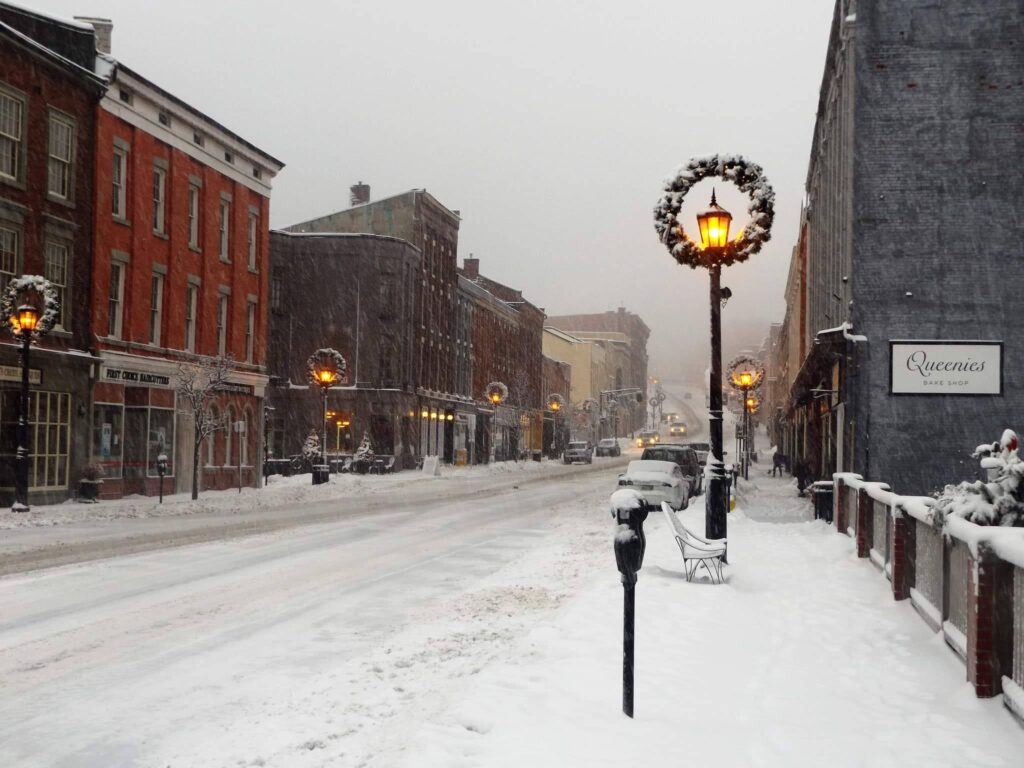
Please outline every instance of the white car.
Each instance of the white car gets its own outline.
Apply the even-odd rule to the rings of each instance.
[[[669,461],[647,460],[635,460],[630,462],[625,473],[619,476],[618,487],[633,489],[642,496],[649,505],[659,505],[663,502],[668,502],[673,509],[680,510],[688,507],[689,495],[689,481],[683,474],[678,464]]]

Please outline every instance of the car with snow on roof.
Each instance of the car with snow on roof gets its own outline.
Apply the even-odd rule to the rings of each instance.
[[[616,438],[606,438],[599,441],[596,450],[597,457],[613,457],[621,455],[621,449]]]
[[[689,502],[689,482],[678,465],[670,461],[642,460],[634,460],[629,463],[626,472],[619,475],[618,484],[620,489],[632,489],[642,496],[648,505],[659,506],[663,502],[667,502],[675,510],[685,509]]]
[[[591,444],[587,441],[571,441],[563,452],[563,463],[568,464],[577,462],[592,463],[593,455],[593,450]]]

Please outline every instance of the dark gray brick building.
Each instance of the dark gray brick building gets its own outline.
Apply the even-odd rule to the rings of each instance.
[[[789,446],[822,477],[840,468],[890,483],[900,494],[926,493],[978,472],[969,454],[975,445],[996,439],[1004,427],[1018,427],[1024,407],[1021,296],[1024,280],[1019,264],[1024,245],[1024,10],[1019,0],[961,0],[939,4],[931,0],[837,0],[833,20],[807,178],[807,203],[787,296],[803,306],[787,308],[787,336],[808,353],[787,371],[791,390]],[[1002,394],[891,394],[891,340],[1002,341]]]

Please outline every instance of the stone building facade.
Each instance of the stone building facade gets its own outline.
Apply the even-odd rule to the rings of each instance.
[[[914,0],[896,4],[865,0],[836,0],[807,177],[805,219],[790,275],[784,349],[792,382],[789,418],[796,452],[821,477],[843,469],[890,483],[902,493],[926,493],[978,472],[968,454],[977,444],[997,438],[1005,427],[1015,427],[1024,397],[1014,383],[1024,371],[1016,307],[1019,302],[1020,201],[1024,198],[1024,144],[1019,140],[1024,111],[1019,74],[1024,70],[1024,20],[1013,0],[990,0],[943,4]],[[940,342],[1002,341],[1002,393],[974,395],[893,393],[894,355],[890,342],[901,340]]]
[[[422,422],[419,442],[421,454],[453,457],[454,446],[446,431],[438,422],[439,414],[452,415],[452,422],[466,426],[475,421],[476,407],[465,390],[465,375],[468,351],[465,334],[460,337],[459,324],[464,318],[458,303],[456,261],[460,218],[458,210],[450,210],[425,190],[419,189],[375,201],[369,201],[369,186],[361,183],[352,187],[354,207],[290,226],[286,230],[297,233],[332,232],[367,233],[397,237],[414,245],[421,253],[415,296],[415,377],[420,413],[428,412],[428,419]]]
[[[270,234],[270,296],[268,346],[268,366],[270,377],[267,450],[274,459],[298,454],[306,437],[311,430],[321,433],[321,391],[308,385],[306,360],[317,349],[327,347],[341,352],[347,363],[347,382],[328,391],[327,454],[352,454],[366,433],[378,455],[395,455],[398,468],[415,466],[416,458],[423,455],[419,442],[421,422],[444,430],[455,421],[452,410],[422,414],[415,384],[416,357],[415,302],[421,252],[408,241],[382,235],[331,233],[309,235],[276,230]]]
[[[32,348],[30,362],[29,445],[29,504],[60,502],[73,494],[88,459],[90,387],[94,368],[89,311],[91,296],[94,127],[95,108],[104,90],[102,80],[94,74],[96,43],[93,28],[0,3],[0,290],[21,274],[43,275],[56,287],[62,305],[57,326]],[[0,336],[0,503],[9,504],[13,499],[21,366],[18,345],[6,330]]]

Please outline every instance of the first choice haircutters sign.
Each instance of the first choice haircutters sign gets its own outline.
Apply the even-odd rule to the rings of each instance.
[[[891,394],[978,395],[1002,395],[1002,342],[916,341],[890,341],[891,358],[890,389]]]

